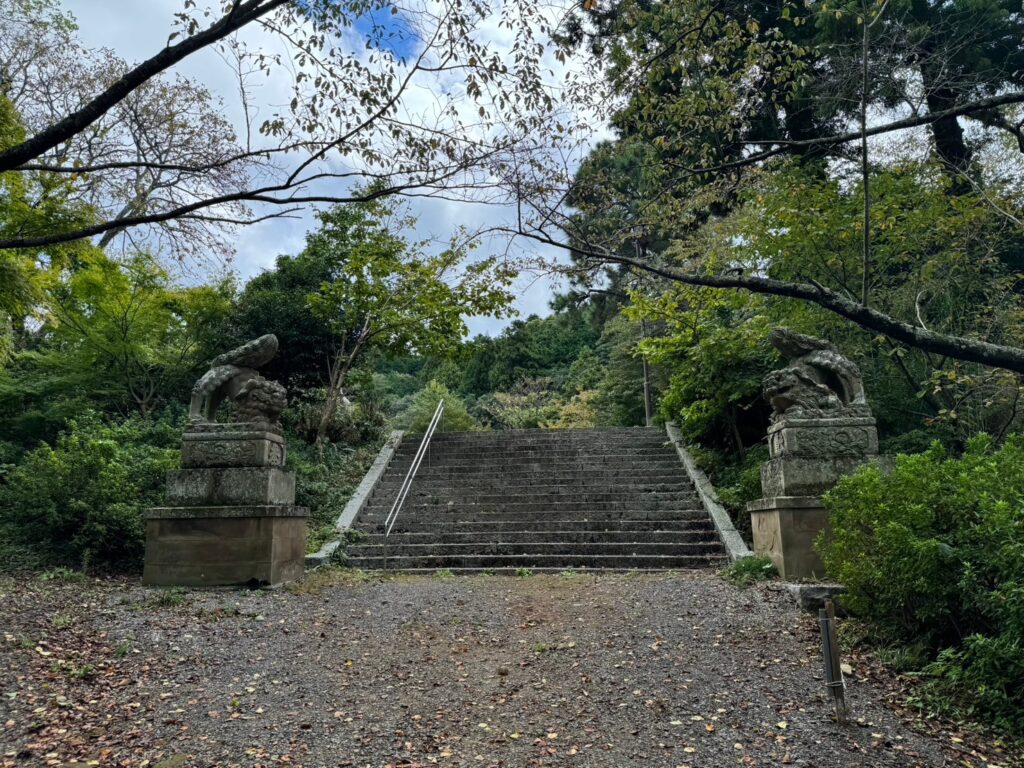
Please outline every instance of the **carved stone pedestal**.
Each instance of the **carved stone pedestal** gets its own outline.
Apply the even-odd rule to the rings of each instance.
[[[767,430],[770,459],[760,468],[763,498],[749,503],[755,552],[769,556],[784,579],[800,579],[824,576],[823,565],[813,546],[821,533],[829,528],[829,518],[819,498],[841,478],[871,459],[878,459],[878,439],[875,421],[868,406],[860,370],[830,342],[776,327],[769,334],[769,342],[789,361],[786,367],[769,373],[764,380],[764,395],[772,407],[771,427]]]
[[[844,475],[854,471],[869,460],[878,458],[878,440],[873,417],[860,415],[816,418],[780,418],[768,431],[770,460],[761,467],[761,482],[764,498],[748,503],[747,509],[751,515],[754,551],[771,557],[783,579],[799,579],[825,576],[823,565],[814,547],[817,538],[829,525],[828,515],[819,498]]]
[[[193,423],[183,437],[182,468],[168,473],[168,506],[147,511],[146,551],[143,581],[148,584],[193,586],[210,585],[270,585],[300,578],[304,566],[307,510],[295,506],[295,480],[293,471],[284,469],[286,450],[283,438],[264,423]]]
[[[785,579],[798,579],[824,576],[824,570],[822,562],[814,547],[818,535],[829,527],[828,515],[818,496],[778,496],[759,499],[748,504],[747,508],[751,515],[754,551],[771,558],[781,576]]]

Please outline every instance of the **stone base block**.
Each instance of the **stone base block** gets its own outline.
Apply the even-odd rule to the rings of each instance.
[[[766,461],[761,468],[761,486],[764,497],[799,496],[813,496],[822,494],[833,487],[842,476],[852,473],[869,460],[869,457],[853,457],[811,458],[791,456],[783,456]]]
[[[189,468],[169,471],[167,497],[168,505],[186,507],[196,506],[275,505],[288,505],[295,502],[295,472],[275,467],[228,467],[224,468]]]
[[[250,585],[272,585],[300,578],[304,571],[307,510],[292,506],[260,507],[244,507],[157,508],[147,512],[146,548],[143,582],[148,585],[177,586]]]
[[[286,461],[286,449],[283,437],[270,432],[250,431],[230,433],[187,432],[183,435],[181,466],[185,468],[230,467],[282,467]]]
[[[835,418],[795,419],[783,418],[768,429],[769,452],[772,458],[783,456],[801,456],[813,458],[850,457],[864,457],[877,455],[879,450],[877,432],[874,419],[870,417],[839,417]]]
[[[823,564],[813,545],[820,533],[829,527],[828,513],[821,504],[820,498],[812,496],[781,496],[761,499],[748,503],[747,508],[751,515],[754,549],[755,553],[770,557],[783,579],[821,578],[824,574]]]

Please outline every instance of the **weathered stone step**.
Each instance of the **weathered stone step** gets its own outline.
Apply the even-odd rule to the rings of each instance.
[[[455,507],[477,509],[481,507],[531,504],[529,505],[582,504],[586,503],[628,505],[649,509],[651,505],[670,505],[677,506],[682,502],[697,502],[697,497],[694,491],[667,493],[660,489],[645,493],[619,492],[605,492],[549,493],[525,494],[514,496],[506,494],[476,494],[470,493],[463,497],[458,497],[420,492],[415,485],[406,498],[404,506]],[[382,498],[370,501],[369,507],[393,503],[393,499]]]
[[[634,509],[614,510],[575,510],[553,509],[526,510],[513,513],[502,509],[468,515],[425,513],[411,513],[407,510],[401,510],[395,524],[397,530],[409,525],[425,523],[439,529],[460,529],[473,522],[493,523],[497,522],[518,523],[536,523],[548,520],[563,520],[572,517],[582,522],[593,522],[608,526],[614,526],[622,521],[641,520],[661,520],[672,519],[690,521],[707,519],[707,513],[700,509],[680,510],[638,510]],[[377,514],[360,519],[359,529],[367,529],[380,525],[386,520],[387,509]]]
[[[349,558],[347,563],[353,567],[368,569],[386,568],[396,570],[419,569],[485,569],[546,568],[561,569],[578,568],[623,570],[646,569],[685,569],[718,568],[724,566],[727,561],[724,555],[582,555],[569,554],[547,555],[529,554],[525,555],[469,555],[458,557],[436,556],[428,557],[389,557],[386,562],[383,557]]]
[[[455,543],[427,544],[405,542],[392,534],[387,544],[353,544],[346,548],[347,555],[352,558],[397,557],[456,557],[498,555],[514,556],[523,555],[549,556],[567,554],[578,556],[684,556],[720,554],[723,550],[719,542],[593,542],[571,544],[544,541],[526,542]]]
[[[706,513],[697,501],[660,502],[643,505],[606,502],[577,502],[573,501],[537,503],[516,500],[505,504],[477,504],[466,502],[441,505],[427,504],[416,504],[403,506],[398,513],[401,518],[434,519],[448,523],[452,521],[477,519],[488,520],[503,518],[511,520],[522,519],[542,519],[554,517],[569,519],[601,519],[605,520],[628,519],[635,514],[635,519],[672,518],[679,516],[699,514],[706,517]],[[360,519],[372,522],[385,518],[391,511],[392,503],[376,504],[365,510]]]
[[[400,515],[392,532],[424,532],[434,534],[442,532],[470,534],[479,533],[494,536],[523,531],[534,531],[547,529],[578,532],[620,531],[624,532],[659,531],[687,531],[693,529],[699,530],[712,525],[706,515],[693,512],[691,517],[637,519],[633,518],[617,519],[562,519],[557,517],[505,519],[485,519],[455,520],[441,526],[436,518],[410,519]],[[383,532],[383,517],[375,522],[367,523],[361,522],[357,530],[368,536],[375,535],[372,531]]]
[[[520,567],[475,568],[470,567],[447,567],[443,568],[387,568],[387,573],[413,576],[438,574],[439,570],[457,577],[483,576],[499,578],[520,578],[524,576]],[[583,576],[589,573],[613,574],[618,573],[654,573],[676,570],[689,571],[695,568],[667,569],[659,568],[603,567],[529,566],[529,575],[555,574],[567,576]],[[373,573],[381,568],[368,568],[355,564],[349,564],[355,568]],[[720,567],[724,564],[712,567]]]
[[[627,482],[641,480],[647,482],[673,482],[681,479],[689,481],[685,472],[676,462],[662,469],[638,473],[635,467],[619,468],[605,464],[588,470],[555,467],[529,468],[510,467],[497,472],[491,468],[481,467],[479,472],[457,472],[443,465],[421,466],[416,475],[416,482],[422,482],[433,479],[457,479],[468,483],[493,478],[511,482],[525,483],[534,479],[545,482],[585,482],[602,481]],[[389,471],[383,475],[381,482],[400,482],[406,474]]]
[[[383,537],[384,523],[420,443],[420,436],[407,435],[355,523],[364,536],[346,547],[351,564],[366,568],[383,567],[400,570],[438,569],[489,570],[593,568],[613,570],[717,567],[727,560],[718,535],[675,451],[660,429],[613,428],[589,430],[530,430],[510,432],[446,433],[436,435],[389,537]]]
[[[622,440],[599,443],[525,443],[514,445],[495,443],[491,445],[484,444],[430,443],[427,451],[446,456],[476,455],[483,454],[490,456],[547,454],[596,454],[619,453],[626,455],[636,454],[659,453],[674,450],[662,441],[641,442]],[[420,450],[420,444],[403,441],[396,450],[396,455],[403,457],[412,456]]]
[[[529,483],[530,478],[554,475],[568,476],[568,482],[588,483],[596,479],[609,478],[621,481],[626,484],[649,477],[671,475],[677,480],[687,477],[679,469],[678,463],[663,462],[653,466],[647,463],[635,465],[592,463],[550,463],[537,462],[510,467],[496,467],[480,464],[455,467],[443,466],[421,467],[414,478],[417,483],[427,479],[454,479],[469,482],[480,479],[499,478],[518,483]],[[405,478],[408,467],[397,469],[393,467],[382,477],[382,481],[399,481]]]
[[[555,527],[528,527],[523,530],[500,532],[463,532],[457,527],[451,531],[428,530],[411,532],[394,529],[390,537],[386,537],[381,533],[366,533],[349,547],[382,546],[387,538],[404,546],[410,544],[437,545],[475,545],[493,543],[525,543],[529,542],[562,543],[573,545],[588,543],[681,543],[712,542],[717,544],[717,536],[712,525],[708,524],[704,526],[673,530],[567,530]]]
[[[555,464],[616,464],[625,463],[630,465],[645,464],[650,461],[662,463],[678,462],[677,458],[661,450],[647,451],[604,453],[598,452],[534,452],[512,453],[489,453],[478,451],[469,451],[457,454],[445,454],[439,451],[433,451],[422,459],[421,466],[443,466],[447,467],[484,465],[496,468],[542,463],[546,465]],[[396,455],[391,466],[397,469],[411,467],[413,455]]]
[[[492,441],[504,443],[514,443],[520,440],[551,440],[557,442],[578,441],[591,441],[596,439],[620,437],[635,440],[641,440],[645,438],[655,438],[664,441],[666,437],[664,431],[658,427],[598,427],[582,429],[521,429],[457,432],[436,432],[432,441],[443,442],[476,441]],[[418,443],[423,437],[422,433],[408,433],[403,439]]]
[[[584,484],[567,482],[551,483],[538,479],[535,483],[510,483],[500,478],[483,478],[470,482],[460,482],[455,479],[422,479],[417,477],[410,493],[422,496],[434,496],[448,498],[474,498],[482,494],[492,494],[499,492],[504,497],[527,495],[578,495],[584,487],[590,493],[630,493],[640,496],[651,493],[666,493],[696,495],[693,486],[688,480],[677,478],[672,482],[639,482],[632,484],[610,481],[595,481]],[[402,479],[391,479],[381,482],[373,492],[375,496],[393,496],[402,485]]]

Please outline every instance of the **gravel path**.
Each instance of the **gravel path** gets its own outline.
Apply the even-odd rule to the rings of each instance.
[[[126,581],[94,581],[86,585],[22,580],[0,583],[3,642],[0,646],[0,765],[247,766],[462,767],[592,766],[596,768],[715,768],[719,766],[1015,766],[1014,758],[989,752],[990,764],[937,728],[924,736],[884,703],[888,687],[856,675],[847,695],[858,724],[841,728],[832,722],[822,687],[816,626],[771,585],[738,590],[711,573],[636,575],[360,579],[359,575],[327,571],[290,590],[263,592],[148,590]]]

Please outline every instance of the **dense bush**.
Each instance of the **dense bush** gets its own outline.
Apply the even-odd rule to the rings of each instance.
[[[383,442],[383,436],[375,440],[353,447],[331,444],[321,454],[311,446],[298,441],[292,441],[289,446],[289,465],[296,471],[296,503],[310,510],[307,524],[307,551],[316,552],[324,542],[337,537],[335,523],[374,460]]]
[[[906,646],[928,680],[926,690],[936,702],[985,717],[1007,729],[1024,734],[1024,439],[1014,437],[998,450],[986,435],[971,440],[962,458],[950,458],[938,443],[922,454],[898,456],[896,468],[889,476],[870,466],[842,480],[825,498],[832,517],[832,532],[819,543],[829,575],[846,585],[848,607],[866,619],[883,639]]]
[[[19,463],[9,468],[0,487],[0,538],[3,542],[2,560],[11,568],[20,565],[90,567],[105,569],[136,569],[141,563],[143,548],[143,509],[163,501],[166,471],[177,464],[180,429],[171,419],[149,421],[134,417],[113,425],[88,412],[68,424],[52,446],[45,443],[28,452]]]
[[[438,431],[468,431],[482,429],[481,425],[468,411],[464,402],[456,395],[450,392],[444,385],[432,380],[421,390],[413,396],[396,420],[398,427],[413,433],[424,433],[429,424],[440,400],[444,399],[445,405],[442,423],[438,425]]]
[[[748,449],[741,458],[728,451],[709,449],[691,445],[689,449],[697,464],[708,476],[715,488],[718,498],[728,512],[735,527],[748,543],[752,542],[751,516],[746,509],[746,503],[762,496],[760,477],[761,465],[769,459],[767,445],[758,445]]]
[[[349,446],[375,443],[382,438],[386,429],[386,417],[371,397],[363,397],[361,392],[355,403],[339,406],[327,427],[326,437],[329,442]],[[286,431],[308,444],[314,443],[326,400],[326,389],[318,388],[303,392],[298,391],[291,394],[287,410],[282,414]]]
[[[525,378],[517,382],[508,392],[495,392],[478,400],[478,408],[488,423],[496,429],[536,429],[553,420],[557,420],[562,403],[556,387],[550,378]]]

